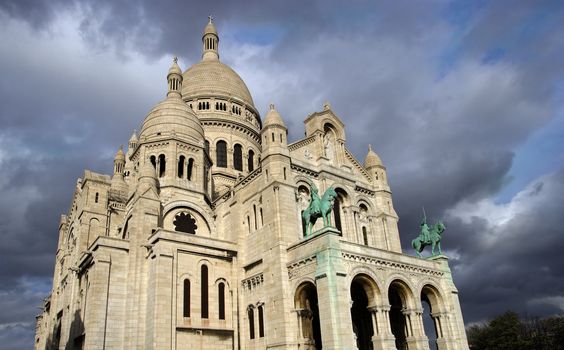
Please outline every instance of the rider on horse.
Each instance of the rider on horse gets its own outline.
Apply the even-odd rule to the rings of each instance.
[[[310,185],[311,189],[311,200],[310,207],[311,213],[312,215],[316,215],[320,214],[321,210],[320,206],[321,200],[321,199],[318,193],[318,188],[311,181]]]
[[[428,225],[426,222],[426,217],[424,216],[422,220],[420,225],[421,227],[421,234],[422,240],[425,244],[429,244],[431,243],[430,230]]]

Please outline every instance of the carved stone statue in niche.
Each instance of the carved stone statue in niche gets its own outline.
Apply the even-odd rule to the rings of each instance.
[[[331,132],[326,132],[324,138],[324,149],[325,157],[331,160],[334,158],[334,142],[333,137]]]

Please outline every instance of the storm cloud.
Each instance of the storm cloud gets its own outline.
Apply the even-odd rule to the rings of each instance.
[[[370,143],[386,164],[400,222],[400,232],[405,253],[411,253],[410,240],[416,235],[423,205],[430,217],[444,219],[447,225],[443,246],[449,257],[459,292],[466,322],[478,322],[506,309],[539,316],[564,312],[563,268],[559,253],[564,249],[564,233],[558,220],[564,209],[564,160],[562,144],[564,137],[564,44],[559,36],[563,29],[564,9],[558,1],[452,2],[355,1],[344,5],[323,1],[246,2],[128,1],[7,1],[0,2],[0,191],[1,232],[0,303],[4,311],[0,320],[0,340],[9,348],[31,347],[33,339],[33,316],[50,287],[59,218],[68,209],[76,181],[85,168],[109,174],[115,152],[139,126],[151,107],[165,96],[166,74],[172,56],[177,55],[184,70],[201,58],[201,33],[209,14],[213,14],[220,34],[220,58],[243,76],[262,115],[270,102],[275,104],[289,127],[291,141],[303,136],[302,120],[328,101],[347,126],[347,145],[361,162]],[[523,185],[500,197],[515,182]],[[532,141],[545,134],[543,146]],[[541,166],[528,168],[528,161]]]

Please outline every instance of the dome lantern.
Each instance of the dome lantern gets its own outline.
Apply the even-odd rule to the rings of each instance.
[[[182,77],[182,72],[178,64],[178,57],[173,57],[173,63],[170,68],[167,76],[168,86],[168,90],[167,97],[175,97],[180,98],[181,96],[183,76]]]
[[[213,16],[208,16],[209,21],[204,30],[204,33],[202,39],[203,47],[203,51],[202,60],[219,60],[219,54],[218,49],[219,37],[217,31],[213,22]]]

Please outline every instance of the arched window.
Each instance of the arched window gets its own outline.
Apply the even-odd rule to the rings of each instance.
[[[255,337],[254,318],[254,309],[251,305],[247,310],[248,316],[249,325],[249,329],[250,339],[254,339]]]
[[[263,309],[264,309],[263,305],[260,305],[258,308],[259,327],[259,337],[264,337],[264,313]]]
[[[206,265],[202,265],[201,268],[201,317],[206,319],[209,317],[208,298],[208,268]]]
[[[253,205],[254,219],[254,227],[256,231],[258,227],[257,223],[258,219],[257,221],[257,216],[256,205]]]
[[[156,169],[156,158],[153,154],[150,158],[150,161],[153,166],[154,169]]]
[[[218,299],[219,319],[221,320],[225,320],[225,284],[223,283],[219,283],[218,288]]]
[[[335,222],[334,223],[335,227],[342,233],[341,217],[340,213],[341,203],[341,199],[337,196],[334,200],[333,209]]]
[[[217,167],[221,167],[226,168],[227,166],[227,145],[225,141],[218,141],[216,145],[216,163]]]
[[[205,140],[205,150],[206,154],[210,155],[209,154],[210,146],[210,142],[207,140]]]
[[[187,179],[190,181],[192,181],[193,169],[194,158],[190,158],[188,162],[187,173]]]
[[[248,171],[251,172],[254,170],[254,151],[250,150],[249,149],[248,156]]]
[[[242,150],[242,146],[239,144],[235,144],[233,154],[233,161],[235,170],[243,171]]]
[[[159,177],[163,177],[165,175],[166,165],[165,155],[164,154],[160,154],[162,155],[159,155]]]
[[[248,233],[249,233],[251,232],[250,219],[248,215],[247,216],[247,221]]]
[[[182,154],[179,158],[178,165],[178,178],[183,178],[184,174],[184,168],[185,158]]]
[[[189,278],[184,280],[183,299],[183,317],[190,317],[190,282]]]

